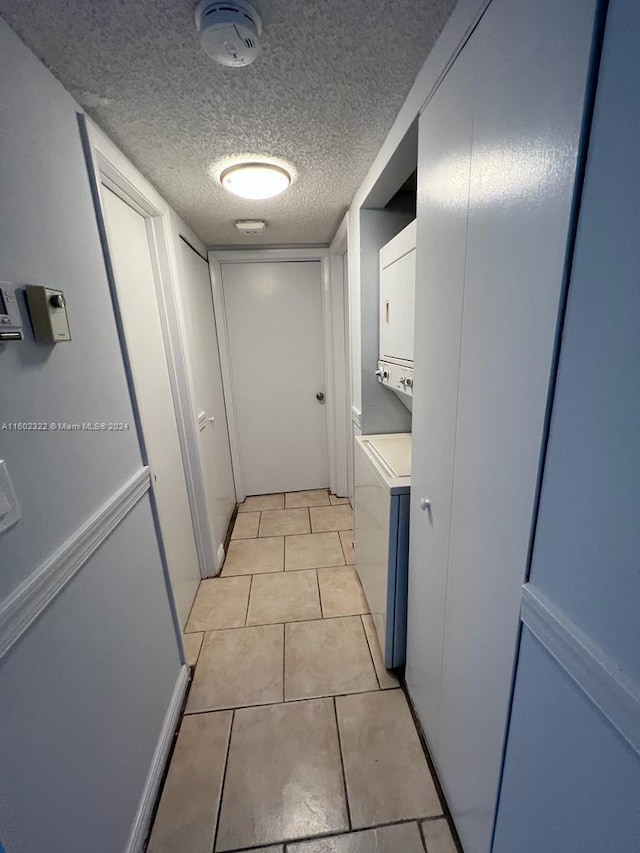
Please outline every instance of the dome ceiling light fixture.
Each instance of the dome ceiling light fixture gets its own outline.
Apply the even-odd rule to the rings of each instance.
[[[245,199],[258,200],[273,198],[288,189],[292,181],[292,174],[282,166],[267,162],[239,162],[229,166],[222,171],[219,178],[220,182],[224,189]]]

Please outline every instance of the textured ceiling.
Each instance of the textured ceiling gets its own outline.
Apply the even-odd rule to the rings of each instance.
[[[205,242],[212,245],[328,243],[376,155],[419,70],[456,2],[451,0],[254,0],[264,24],[262,55],[248,68],[229,69],[216,65],[201,49],[193,18],[194,0],[0,0],[1,14]],[[218,158],[245,153],[276,156],[291,162],[299,173],[296,183],[279,198],[260,202],[237,199],[222,190],[208,172]],[[264,218],[269,226],[261,237],[241,236],[233,223],[239,218]]]

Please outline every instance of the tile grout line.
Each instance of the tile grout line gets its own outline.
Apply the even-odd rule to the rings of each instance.
[[[235,709],[231,709],[231,721],[229,731],[224,767],[222,777],[222,782],[220,790],[220,796],[217,811],[212,853],[215,853],[217,845],[222,809],[223,799],[225,791],[227,771],[229,762],[231,742],[235,720]]]
[[[365,639],[367,647],[378,685],[380,690],[383,690],[381,683],[378,673],[370,643],[369,638],[364,623],[364,615],[360,614],[360,619],[363,631],[365,635]]]
[[[282,621],[259,623],[252,625],[246,625],[234,626],[223,628],[203,628],[196,632],[190,633],[213,633],[225,631],[231,631],[242,630],[246,628],[268,627],[285,624],[299,624],[309,622],[318,622],[336,619],[356,619],[370,614],[353,613],[344,615],[330,616],[302,619],[293,619]],[[305,570],[309,572],[315,570]]]
[[[201,577],[198,584],[187,618],[184,624],[184,628],[182,631],[183,635],[187,633],[198,633],[195,631],[187,631],[187,629],[196,601],[199,592],[204,579]]]
[[[418,825],[418,829],[420,836],[420,837],[425,853],[428,853],[426,842],[426,840],[423,829],[422,825],[422,821],[420,820],[421,821],[417,821]]]
[[[324,620],[325,616],[324,615],[324,609],[322,601],[322,598],[319,581],[318,568],[314,569],[316,577],[316,583],[320,608],[321,620]],[[315,621],[313,620],[307,620],[310,621]]]
[[[338,531],[338,537],[340,544],[344,561],[345,561],[345,565],[351,565],[355,572],[355,565],[349,564],[346,552],[344,546],[341,534],[342,531]]]
[[[339,533],[342,531],[338,531],[338,537],[340,542],[341,548],[345,562],[348,566],[348,560],[344,545],[341,534]]]
[[[256,708],[265,708],[281,704],[288,705],[305,702],[316,701],[326,699],[332,699],[343,698],[351,696],[378,695],[381,691],[377,688],[349,692],[345,692],[334,694],[325,694],[302,697],[298,697],[280,702],[265,702],[254,705],[244,705],[229,707],[211,708],[192,711],[183,716],[194,716],[230,711],[235,711]],[[419,818],[422,820],[434,820],[443,817],[442,813],[434,816]],[[384,693],[388,693],[402,688],[396,687],[387,689]]]
[[[202,635],[202,639],[198,651],[197,655],[192,667],[194,678],[195,676],[195,670],[201,653],[205,642],[205,636],[207,632],[203,630]]]
[[[307,535],[312,535],[316,536],[321,535],[325,535],[330,533],[334,533],[339,534],[340,530],[326,530],[315,532],[313,531],[301,534],[302,533],[294,533],[280,534],[288,536],[293,537]],[[304,509],[319,508],[315,507],[306,508],[302,507],[298,509]],[[353,528],[349,528],[341,532],[346,532]]]
[[[280,574],[284,572],[288,574],[301,571],[308,571],[330,569],[350,569],[355,571],[353,564],[348,564],[342,563],[337,565],[319,566],[284,569],[276,569],[265,571],[253,572],[249,571],[228,575],[223,575],[224,578],[235,577],[259,576],[263,575]],[[242,542],[251,541],[258,541],[256,540],[233,540]],[[194,632],[185,632],[183,633],[196,633]]]
[[[334,696],[332,699],[334,710],[339,751],[340,761],[347,814],[349,832],[353,831],[353,827],[346,776],[340,729],[338,718],[336,697]]]
[[[252,587],[253,579],[254,575],[250,575],[250,582],[245,613],[244,625],[239,627],[248,627],[247,624],[249,608],[250,604]]]
[[[286,634],[286,623],[282,623],[283,637],[283,660],[282,669],[283,673],[282,692],[282,699],[283,705],[286,701],[286,641],[287,643]]]
[[[336,839],[340,839],[361,833],[392,827],[416,824],[420,827],[420,822],[434,820],[442,818],[406,818],[373,824],[347,831],[339,830],[331,830],[313,835],[289,838],[275,841],[267,842],[266,848],[264,844],[257,844],[250,847],[237,848],[227,853],[254,853],[273,847],[283,847],[287,850],[293,846],[310,842]]]

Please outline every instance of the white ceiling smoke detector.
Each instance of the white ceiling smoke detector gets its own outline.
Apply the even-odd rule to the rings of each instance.
[[[266,229],[266,223],[262,220],[240,220],[236,222],[236,227],[242,232],[247,235],[255,235],[260,233]]]
[[[200,0],[195,10],[196,25],[200,34],[202,46],[206,53],[220,64],[230,67],[242,67],[251,64],[260,53],[260,42],[259,38],[262,33],[262,21],[256,10],[245,0]]]

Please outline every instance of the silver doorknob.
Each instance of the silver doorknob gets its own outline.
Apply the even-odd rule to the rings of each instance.
[[[420,500],[420,506],[421,510],[426,511],[430,511],[431,509],[431,503],[429,499],[423,496]]]
[[[316,400],[319,402],[323,402],[325,398],[325,396],[323,392],[317,392],[315,396],[316,396]]]

